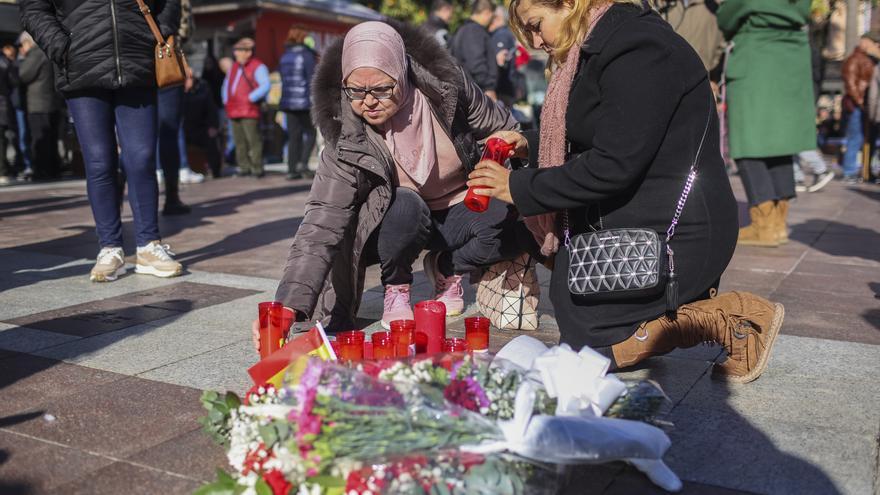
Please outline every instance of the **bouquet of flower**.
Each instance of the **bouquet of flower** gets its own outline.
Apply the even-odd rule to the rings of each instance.
[[[264,495],[295,494],[336,495],[402,493],[497,494],[554,493],[555,466],[544,463],[545,459],[555,464],[640,459],[658,460],[669,444],[665,434],[646,424],[612,419],[556,416],[562,406],[572,408],[573,399],[554,387],[544,388],[540,373],[483,355],[441,355],[394,362],[363,363],[354,368],[308,356],[294,360],[280,387],[268,385],[253,388],[241,402],[234,394],[205,393],[202,400],[209,413],[203,422],[207,430],[225,447],[234,475],[219,472],[217,482],[200,488],[199,494],[239,493]],[[611,406],[612,415],[650,421],[665,398],[656,386],[633,383]],[[548,449],[557,449],[540,438],[569,441],[559,454],[548,454]]]

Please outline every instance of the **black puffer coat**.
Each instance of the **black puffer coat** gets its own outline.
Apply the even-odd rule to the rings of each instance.
[[[154,56],[156,41],[138,7],[136,0],[21,0],[20,5],[22,24],[55,64],[56,84],[59,91],[66,94],[79,90],[96,88],[115,89],[126,87],[155,87]],[[180,0],[145,0],[165,37],[176,33],[180,20]]]

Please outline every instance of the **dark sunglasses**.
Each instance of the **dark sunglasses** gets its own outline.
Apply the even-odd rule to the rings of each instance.
[[[390,99],[393,95],[393,91],[395,87],[395,83],[390,85],[382,86],[371,88],[343,87],[343,89],[347,97],[351,100],[356,101],[365,99],[367,95],[371,95],[378,100],[383,100]]]

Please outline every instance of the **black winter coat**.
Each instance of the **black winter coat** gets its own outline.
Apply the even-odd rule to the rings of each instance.
[[[38,47],[33,47],[21,60],[19,64],[19,76],[21,87],[25,87],[27,113],[51,113],[58,110],[52,65],[43,51]]]
[[[581,50],[580,67],[572,86],[566,118],[566,136],[571,145],[572,159],[557,168],[516,170],[510,176],[510,188],[514,203],[524,216],[569,209],[573,234],[589,231],[589,224],[606,228],[647,227],[665,235],[709,117],[710,124],[697,169],[697,178],[671,243],[674,250],[681,304],[704,298],[710,288],[717,285],[734,252],[738,231],[737,208],[720,153],[718,120],[706,70],[694,50],[654,11],[617,3],[606,12]],[[620,342],[632,335],[641,322],[661,317],[665,309],[664,296],[608,302],[591,302],[569,293],[567,285],[568,251],[561,245],[553,271],[550,293],[563,342],[578,346],[604,347]],[[534,136],[530,136],[530,160],[535,164],[538,144]]]
[[[18,84],[16,71],[12,62],[0,53],[0,128],[7,127],[11,127],[15,125],[15,113],[12,105],[11,96],[13,88]]]
[[[156,41],[135,0],[21,0],[20,4],[22,24],[55,64],[56,85],[58,90],[66,94],[79,90],[96,88],[113,89],[128,87],[156,87],[154,57]],[[177,32],[180,20],[180,0],[145,0],[165,37]]]
[[[483,91],[496,90],[498,80],[498,68],[495,56],[495,49],[491,39],[491,35],[485,27],[471,20],[466,20],[459,28],[450,42],[449,49],[460,64]]]

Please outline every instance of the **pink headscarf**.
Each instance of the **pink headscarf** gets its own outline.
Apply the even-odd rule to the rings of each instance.
[[[398,32],[386,23],[370,21],[357,25],[348,32],[344,40],[342,56],[343,81],[356,69],[364,67],[374,68],[383,71],[396,81],[395,92],[400,103],[397,113],[384,124],[385,134],[384,139],[396,162],[417,185],[422,186],[435,166],[437,159],[430,104],[420,90],[410,83],[407,76],[407,60],[404,42]]]
[[[581,42],[570,48],[565,62],[552,73],[541,114],[538,160],[540,168],[560,166],[566,161],[566,115],[571,87],[578,67]],[[558,250],[559,240],[556,234],[556,213],[548,213],[525,218],[526,224],[540,245],[542,254],[548,256]],[[585,36],[588,37],[594,27],[611,6],[609,2],[589,12],[589,23]]]

